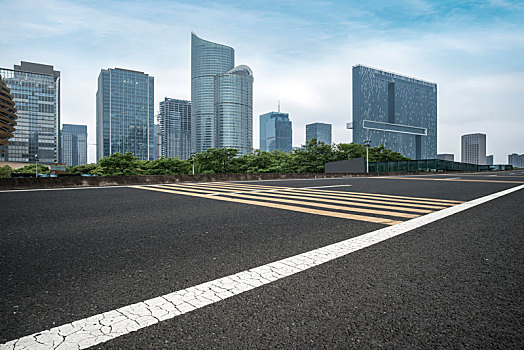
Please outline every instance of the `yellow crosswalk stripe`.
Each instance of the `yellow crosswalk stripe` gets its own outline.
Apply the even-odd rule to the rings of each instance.
[[[288,205],[266,202],[249,200],[238,198],[231,198],[220,196],[213,196],[206,194],[169,189],[150,186],[139,186],[137,185],[129,187],[140,189],[170,193],[204,198],[208,198],[216,200],[231,202],[254,205],[300,212],[326,216],[348,219],[391,225],[393,225],[403,222],[401,221],[377,217],[352,214],[330,211]]]
[[[363,202],[359,202],[355,201],[350,198],[344,199],[343,200],[337,199],[324,198],[317,195],[306,195],[299,193],[283,193],[283,191],[276,191],[272,190],[259,190],[255,191],[247,190],[234,191],[234,193],[255,193],[259,196],[264,196],[294,199],[299,199],[337,204],[350,205],[363,207],[393,210],[418,213],[425,214],[433,212],[434,210],[405,207],[394,205],[395,203],[391,205],[371,204]],[[209,192],[217,195],[222,194],[232,193],[231,190],[227,189],[213,187],[212,191],[221,191],[224,193]],[[190,188],[201,188],[206,189],[205,185],[200,186],[190,186]],[[439,209],[444,207],[436,207]]]
[[[335,210],[339,210],[372,214],[391,216],[395,217],[412,218],[418,217],[420,215],[390,211],[386,211],[371,209],[347,206],[331,205],[333,204],[315,203],[311,202],[313,199],[309,199],[310,202],[301,201],[291,199],[281,198],[279,195],[263,193],[258,193],[254,195],[235,193],[224,193],[221,195],[226,195],[230,197],[272,201],[277,202],[281,202],[289,204],[303,205]],[[183,191],[198,192],[198,193],[202,192],[206,193],[206,190],[191,188],[184,188]],[[153,187],[166,188],[170,188],[170,187],[163,185]],[[267,194],[270,198],[263,198]],[[287,196],[291,198],[297,198],[295,197]]]
[[[354,192],[344,191],[338,191],[317,189],[299,188],[295,188],[279,186],[270,186],[249,184],[249,185],[237,183],[220,183],[220,187],[227,187],[238,188],[242,187],[246,188],[273,189],[292,189],[298,191],[312,192],[323,193],[327,193],[339,196],[357,196],[365,198],[369,197],[388,198],[402,200],[414,201],[433,202],[444,205],[458,204],[463,203],[462,201],[441,199],[426,198],[420,197],[413,197],[394,195],[377,194],[369,193]]]

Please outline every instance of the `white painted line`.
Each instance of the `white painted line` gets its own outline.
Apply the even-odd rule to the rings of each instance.
[[[324,188],[335,187],[350,187],[353,185],[349,185],[348,184],[344,185],[335,185],[323,186],[307,187],[303,187],[301,188],[310,189]]]
[[[22,349],[84,349],[90,347],[203,307],[311,268],[376,244],[452,215],[522,189],[524,185],[512,188],[397,224],[307,252],[211,281],[185,289],[109,311],[7,342],[0,346],[0,350],[9,349],[13,350]]]

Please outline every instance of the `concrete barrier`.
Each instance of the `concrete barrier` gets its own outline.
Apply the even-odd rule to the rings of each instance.
[[[90,187],[155,184],[159,184],[191,182],[244,181],[270,180],[293,179],[313,179],[354,177],[371,176],[385,176],[427,174],[427,172],[396,172],[394,173],[333,173],[329,174],[323,173],[273,173],[251,174],[207,174],[189,175],[185,174],[173,175],[141,175],[119,176],[101,176],[83,177],[77,176],[49,178],[0,178],[0,190],[35,189],[58,188]]]

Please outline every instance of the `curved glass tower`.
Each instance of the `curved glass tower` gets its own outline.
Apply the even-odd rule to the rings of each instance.
[[[238,155],[242,155],[251,152],[252,145],[253,93],[253,74],[250,68],[244,65],[241,65],[225,73],[216,75],[214,79],[214,100],[215,110],[214,114],[215,130],[215,148],[234,148],[238,150]]]
[[[191,127],[192,151],[198,153],[215,147],[214,108],[214,81],[215,75],[228,72],[234,68],[234,49],[230,47],[201,39],[196,34],[192,33],[191,38],[191,102],[192,106]]]

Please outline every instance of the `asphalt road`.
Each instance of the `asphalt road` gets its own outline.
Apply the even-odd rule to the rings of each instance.
[[[524,184],[524,172],[519,170],[490,174],[431,175],[396,178],[359,178],[247,182],[215,187],[230,192],[248,188],[263,206],[237,202],[239,196],[227,201],[214,198],[171,193],[179,187],[163,188],[96,188],[46,191],[1,191],[0,277],[0,344],[45,330],[290,257],[386,227],[381,223],[315,214],[304,211],[317,208],[313,202],[299,206],[302,211],[286,210],[268,206],[273,200],[256,190],[272,187],[300,188],[327,196],[323,202],[351,192],[466,202]],[[101,349],[136,348],[200,349],[247,348],[371,348],[520,349],[524,347],[524,264],[524,190],[520,190],[436,221],[380,243],[226,299],[94,346]],[[376,213],[358,214],[370,218],[386,217]],[[322,209],[338,213],[339,209]]]

